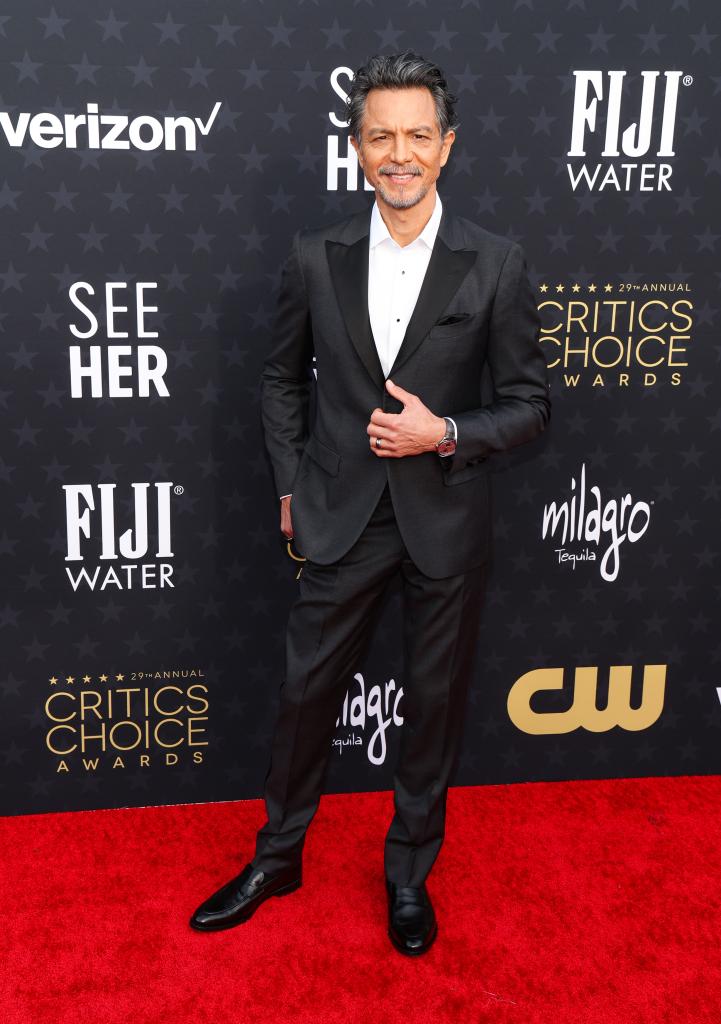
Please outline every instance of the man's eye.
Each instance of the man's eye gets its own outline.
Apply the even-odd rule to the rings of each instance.
[[[416,134],[415,138],[425,139],[428,137],[422,134]]]

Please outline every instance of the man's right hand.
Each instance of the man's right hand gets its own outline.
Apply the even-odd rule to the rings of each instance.
[[[292,539],[293,534],[290,503],[293,495],[288,495],[281,498],[281,505],[280,528],[286,539]]]

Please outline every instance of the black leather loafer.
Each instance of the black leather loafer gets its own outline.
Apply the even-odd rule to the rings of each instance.
[[[189,923],[192,928],[203,931],[214,931],[232,927],[248,920],[261,903],[272,896],[280,896],[293,892],[302,885],[302,874],[299,868],[291,868],[272,873],[266,873],[256,869],[249,862],[240,874],[224,885],[197,908],[191,917]]]
[[[437,924],[433,907],[425,885],[418,887],[399,886],[385,879],[388,897],[388,932],[390,940],[398,951],[411,956],[423,954],[429,949],[437,935]]]

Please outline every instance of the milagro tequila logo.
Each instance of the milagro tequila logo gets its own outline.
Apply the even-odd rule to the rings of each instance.
[[[642,538],[649,527],[652,503],[635,499],[627,493],[619,501],[613,498],[604,501],[599,486],[586,487],[586,467],[583,463],[577,489],[575,477],[571,479],[571,496],[568,500],[544,505],[542,524],[542,539],[551,539],[561,543],[554,550],[558,557],[559,564],[570,564],[574,570],[578,562],[599,562],[600,576],[608,582],[614,582],[619,574],[621,549],[625,542],[633,544]]]
[[[341,712],[336,721],[336,728],[351,729],[344,735],[337,733],[331,742],[341,755],[345,748],[364,747],[366,730],[370,728],[372,732],[366,746],[367,757],[371,764],[380,765],[384,763],[387,752],[386,732],[391,726],[400,727],[403,723],[403,718],[398,709],[403,695],[403,687],[396,689],[395,679],[388,680],[383,688],[379,683],[367,689],[362,673],[358,672],[353,676],[359,686],[357,691],[352,697],[350,687],[345,695]]]
[[[7,111],[0,111],[0,127],[9,145],[14,148],[23,146],[27,139],[43,149],[57,148],[98,150],[130,150],[152,151],[158,149],[196,151],[198,134],[208,136],[222,103],[216,101],[205,123],[201,117],[166,116],[161,119],[150,115],[137,115],[129,119],[128,115],[100,113],[98,102],[87,102],[85,113],[57,115],[50,112],[19,112],[14,121]]]
[[[601,158],[610,158],[605,162],[585,162],[578,166],[568,163],[567,169],[573,191],[601,191],[606,188],[613,191],[671,191],[672,164],[667,162],[656,162],[655,158],[670,158],[676,155],[673,147],[680,84],[690,86],[694,79],[680,71],[642,71],[640,92],[631,85],[627,90],[627,97],[623,96],[626,71],[574,70],[575,88],[571,132],[571,144],[567,156],[571,158],[587,157],[586,144],[595,141],[599,113],[605,120]],[[662,89],[657,87],[661,73],[665,81]],[[654,115],[659,129],[654,131]],[[652,159],[640,161],[644,156]]]
[[[171,531],[171,493],[182,494],[183,488],[170,482],[132,483],[134,518],[133,526],[120,532],[117,524],[115,483],[62,485],[65,492],[67,551],[65,556],[67,576],[74,591],[82,587],[103,592],[108,586],[121,590],[173,587],[173,565],[164,559],[173,559]],[[157,543],[151,553],[149,529],[149,494],[153,495]],[[87,546],[92,548],[89,565],[85,565]]]

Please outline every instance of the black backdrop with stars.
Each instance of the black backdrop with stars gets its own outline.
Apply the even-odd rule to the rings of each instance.
[[[427,0],[401,3],[159,2],[88,7],[77,0],[31,1],[0,14],[0,209],[2,488],[0,636],[2,640],[0,790],[4,813],[253,798],[261,794],[284,663],[284,635],[298,570],[283,544],[259,414],[259,375],[270,338],[280,268],[295,229],[320,225],[370,205],[373,195],[342,161],[349,149],[338,91],[369,54],[413,48],[446,69],[461,124],[438,193],[456,212],[522,244],[542,314],[553,399],[552,425],[541,439],[494,463],[495,552],[457,784],[717,772],[719,747],[718,514],[717,289],[721,25],[713,0],[556,0],[468,0],[442,9]],[[403,712],[400,587],[390,586],[370,651],[349,682],[326,781],[329,791],[389,789]],[[606,526],[596,539],[543,535],[544,509],[578,497],[583,476],[588,508],[597,499]],[[605,717],[582,701],[576,669],[597,668],[596,707],[605,706],[612,665],[632,667],[631,696],[615,693]],[[633,532],[600,568],[625,495]],[[641,142],[641,88],[647,78],[654,86],[650,141]],[[72,360],[98,360],[95,396],[86,375],[72,394]],[[507,703],[518,679],[536,680],[524,711],[512,714]],[[148,545],[135,532],[135,495],[148,498]],[[90,320],[70,298],[78,281],[93,287],[76,293],[97,318],[97,331],[82,339]],[[68,126],[73,114],[111,116],[95,129]],[[585,154],[570,156],[575,101]],[[143,359],[165,383],[141,392]],[[629,322],[630,308],[653,300],[644,325]],[[171,537],[160,537],[158,509],[166,500]],[[106,281],[127,286],[113,291],[114,317],[104,297]],[[162,565],[171,567],[173,586],[159,586]],[[658,705],[643,722],[628,709],[648,706]],[[71,533],[82,560],[68,560]],[[620,82],[620,105],[608,106]]]

